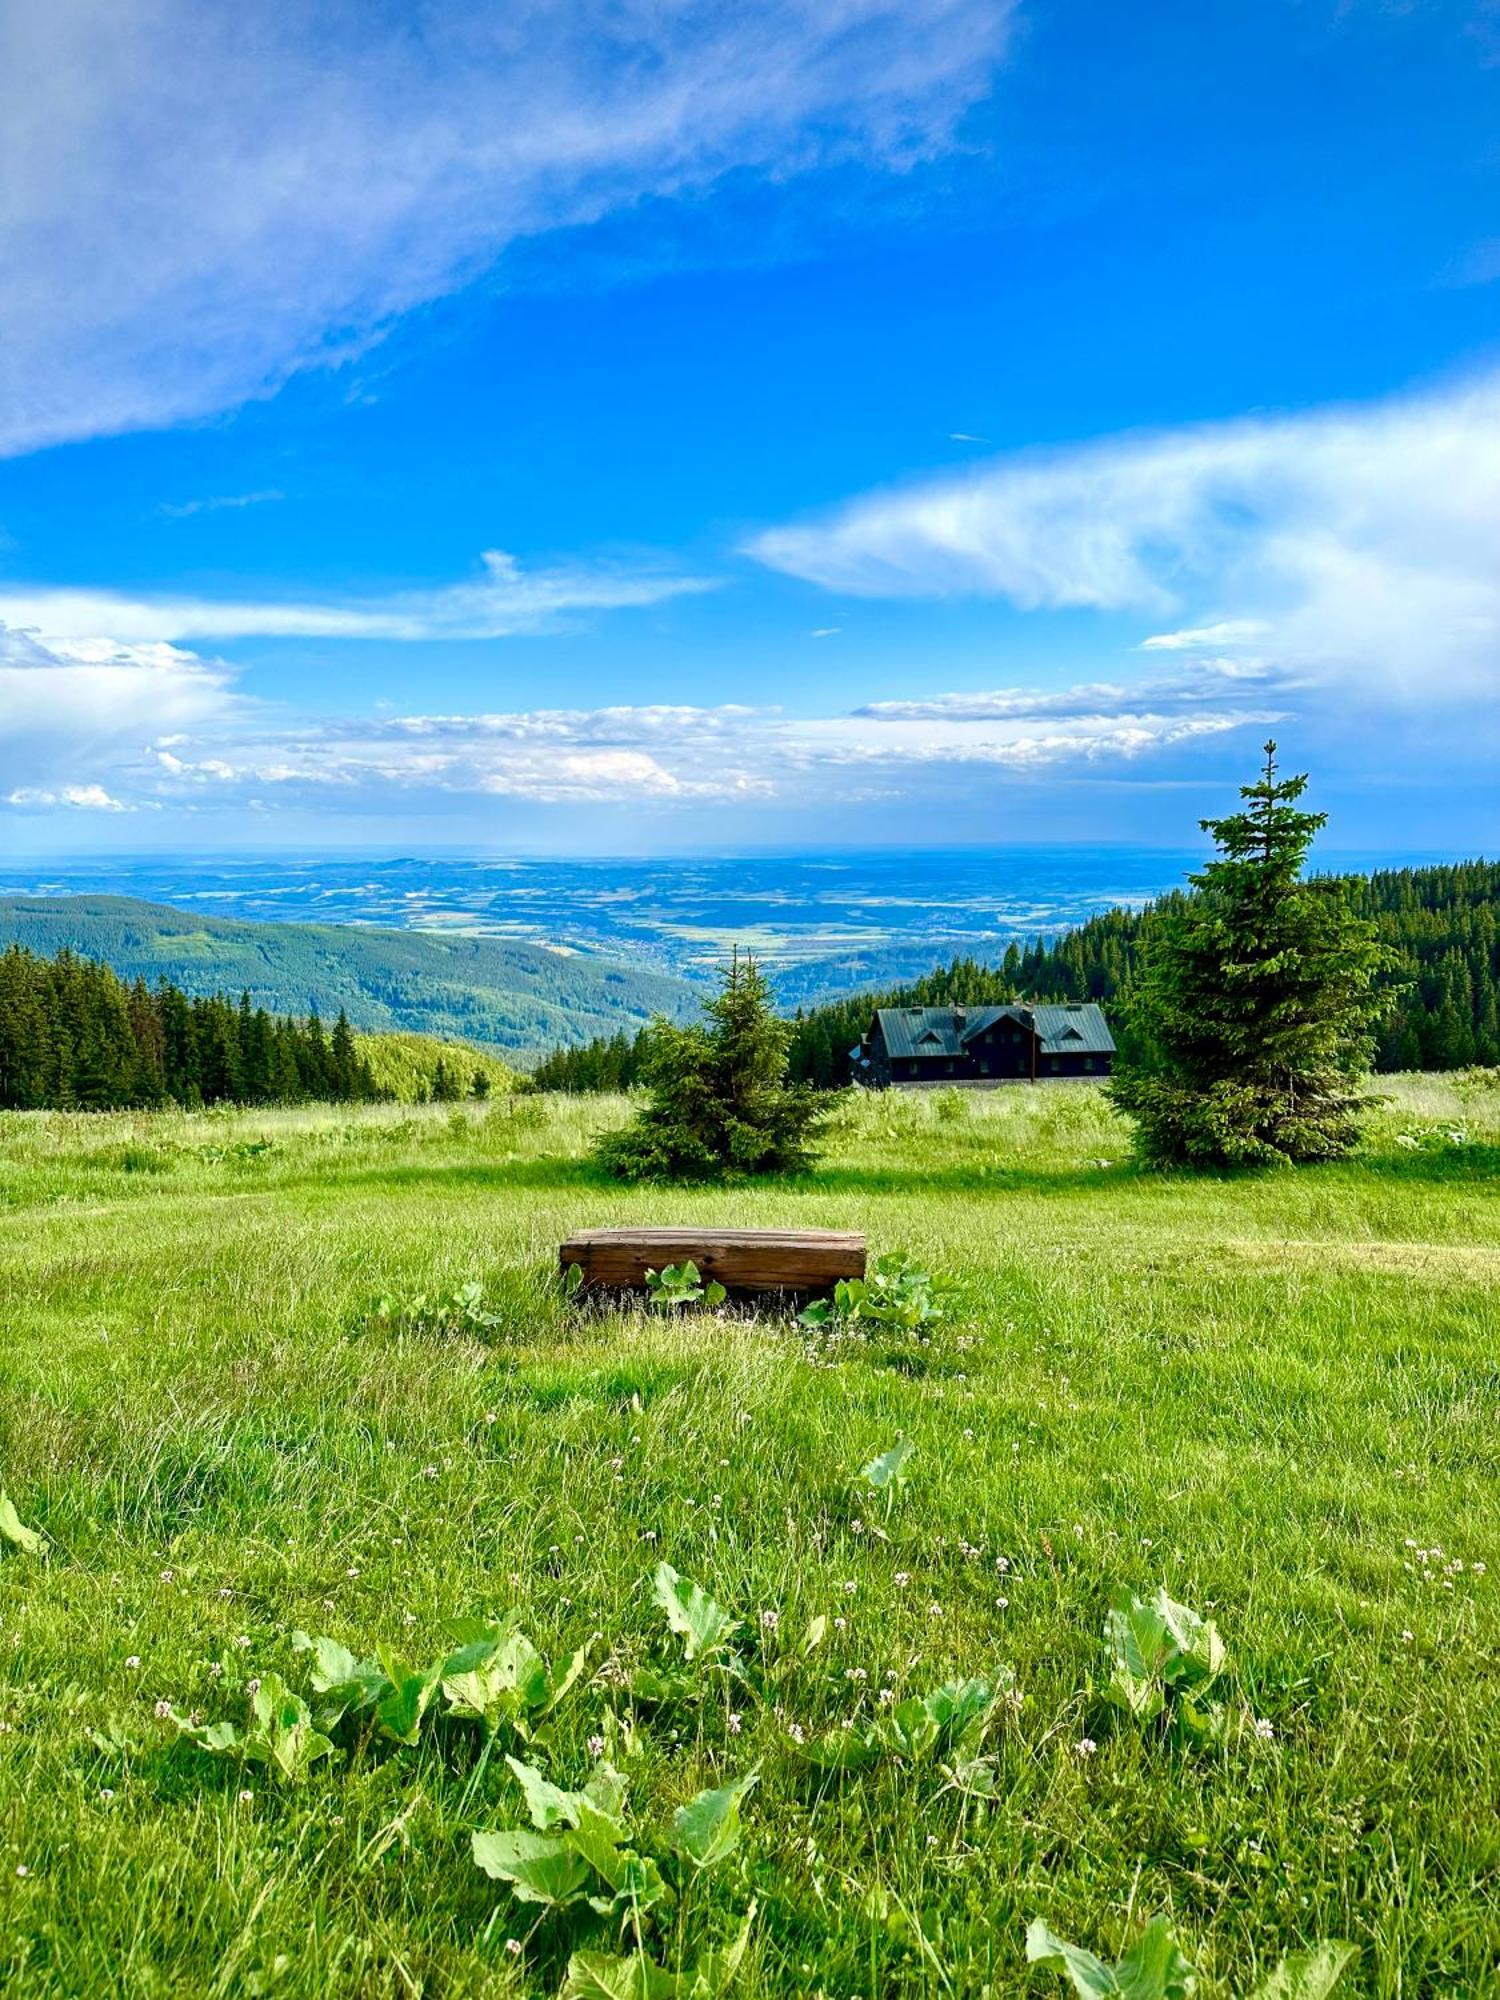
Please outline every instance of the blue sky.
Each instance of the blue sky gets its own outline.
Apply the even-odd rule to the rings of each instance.
[[[1334,815],[1337,846],[1398,852],[1495,850],[1500,811],[1500,8],[1436,4],[1097,5],[983,0],[769,0],[754,8],[591,0],[539,9],[60,0],[0,27],[0,842],[10,853],[454,844],[553,852],[1068,838],[1180,844],[1274,731]]]

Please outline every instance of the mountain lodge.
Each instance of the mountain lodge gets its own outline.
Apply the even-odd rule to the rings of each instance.
[[[1013,1005],[884,1008],[877,1011],[862,1041],[850,1052],[853,1080],[874,1087],[960,1085],[987,1086],[1016,1081],[1039,1082],[1108,1074],[1116,1048],[1100,1008],[1092,1003]]]

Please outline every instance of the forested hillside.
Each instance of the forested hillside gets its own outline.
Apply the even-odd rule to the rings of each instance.
[[[1479,861],[1342,878],[1354,908],[1375,922],[1382,938],[1401,956],[1403,981],[1378,1039],[1377,1066],[1380,1070],[1449,1070],[1500,1063],[1500,864]],[[848,1081],[848,1052],[868,1026],[873,1009],[883,1006],[982,1004],[1018,998],[1041,1000],[1090,999],[1107,1004],[1117,1041],[1129,1045],[1129,987],[1138,952],[1160,915],[1181,901],[1181,891],[1138,912],[1112,909],[1054,940],[1011,946],[995,966],[960,957],[918,979],[885,990],[849,995],[797,1015],[791,1054],[793,1075],[825,1088]],[[639,1040],[614,1036],[581,1048],[556,1051],[535,1073],[541,1087],[570,1090],[625,1087],[636,1080],[643,1050]]]
[[[678,1019],[696,1009],[697,993],[686,981],[580,954],[563,954],[533,944],[477,937],[357,927],[212,918],[134,899],[92,895],[52,898],[0,897],[0,947],[15,942],[48,957],[64,948],[104,962],[126,980],[167,978],[190,995],[249,992],[253,1006],[298,1017],[315,1010],[330,1021],[342,1009],[355,1029],[413,1032],[472,1040],[522,1055],[638,1026],[657,1011]]]
[[[142,979],[127,986],[109,967],[65,951],[48,960],[15,945],[0,951],[0,1109],[73,1108],[92,1110],[233,1102],[249,1104],[373,1100],[382,1093],[369,1062],[358,1050],[347,1019],[341,1012],[329,1033],[315,1013],[305,1020],[271,1015],[244,998],[237,1006],[221,995],[190,997],[166,981],[149,990]]]

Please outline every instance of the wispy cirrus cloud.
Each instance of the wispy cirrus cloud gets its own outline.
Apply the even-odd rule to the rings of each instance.
[[[286,497],[280,489],[264,489],[239,494],[201,497],[180,502],[162,502],[156,511],[166,518],[182,519],[205,513],[231,511],[280,502]]]
[[[409,309],[470,281],[517,239],[597,219],[643,198],[699,189],[733,168],[788,173],[854,157],[895,166],[947,143],[961,114],[983,93],[1006,45],[1012,0],[771,0],[753,7],[710,7],[693,0],[575,0],[566,5],[501,7],[465,0],[394,10],[347,0],[249,0],[234,8],[186,0],[55,0],[0,10],[0,66],[7,112],[0,129],[0,296],[6,304],[0,363],[0,453],[207,415],[274,388],[296,370],[354,353]]]
[[[323,601],[262,599],[238,600],[164,595],[133,597],[100,589],[16,586],[0,587],[0,620],[14,628],[38,630],[51,638],[80,639],[108,632],[117,643],[197,641],[259,636],[402,640],[485,639],[540,632],[572,613],[647,606],[718,587],[715,580],[644,567],[572,564],[526,571],[504,551],[486,551],[477,577],[449,585],[373,597]]]
[[[982,468],[860,498],[822,519],[767,530],[748,545],[764,564],[842,593],[876,597],[991,595],[1033,611],[1082,608],[1192,621],[1146,639],[1145,651],[1229,650],[1251,644],[1264,659],[1390,693],[1463,700],[1495,686],[1500,630],[1500,576],[1495,525],[1500,518],[1500,376],[1383,404],[1209,425],[1002,458]]]

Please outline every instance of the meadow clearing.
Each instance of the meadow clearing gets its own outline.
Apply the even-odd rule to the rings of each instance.
[[[0,1483],[42,1547],[0,1546],[0,1990],[22,1996],[483,1996],[556,1993],[572,1949],[609,1920],[521,1901],[474,1865],[471,1833],[530,1824],[506,1751],[574,1788],[601,1754],[629,1781],[628,1820],[679,1890],[645,1925],[655,1958],[678,1973],[750,1925],[737,1994],[1001,1995],[1063,1991],[1022,1949],[1031,1918],[1111,1958],[1163,1911],[1211,1998],[1247,1995],[1285,1953],[1328,1937],[1360,1947],[1341,1995],[1500,1993],[1500,1090],[1477,1083],[1387,1077],[1361,1153],[1343,1164],[1243,1179],[1142,1174],[1121,1125],[1093,1087],[841,1100],[822,1165],[799,1179],[727,1191],[625,1190],[603,1182],[582,1156],[624,1102],[526,1096],[455,1108],[0,1117]],[[575,1226],[665,1220],[864,1228],[873,1252],[908,1250],[955,1286],[942,1322],[837,1337],[771,1312],[594,1308],[563,1298],[554,1247]],[[431,1711],[406,1744],[363,1727],[289,1779],[198,1746],[187,1731],[251,1715],[251,1682],[312,1688],[298,1629],[421,1670],[453,1647],[450,1621],[511,1613],[549,1662],[592,1642],[580,1678],[527,1740]],[[1109,1593],[1161,1586],[1215,1622],[1226,1649],[1220,1728],[1202,1743],[1107,1704]],[[908,1699],[975,1678],[991,1690],[982,1739],[895,1748],[870,1735]],[[732,1852],[700,1871],[661,1834],[686,1800],[756,1770]],[[670,1627],[652,1577],[665,1560],[740,1624],[699,1651]],[[859,1470],[902,1438],[913,1446],[899,1491],[874,1493]],[[869,1767],[835,1771],[817,1746],[847,1721]]]

